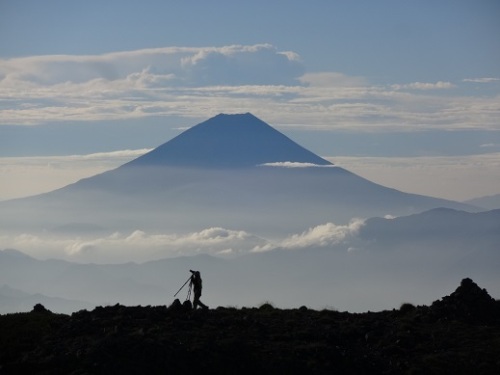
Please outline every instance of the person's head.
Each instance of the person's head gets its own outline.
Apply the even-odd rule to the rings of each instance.
[[[200,273],[201,272],[197,271],[190,270],[190,271],[193,275],[194,276],[198,278],[200,277]]]

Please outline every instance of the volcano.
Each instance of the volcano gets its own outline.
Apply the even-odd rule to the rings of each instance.
[[[411,214],[438,207],[467,210],[472,207],[460,203],[402,192],[376,184],[335,165],[307,150],[253,115],[248,113],[234,115],[220,114],[191,128],[148,153],[113,170],[80,181],[49,193],[0,203],[0,225],[5,229],[53,231],[57,228],[71,228],[74,232],[81,228],[98,228],[111,231],[143,229],[163,231],[193,230],[218,226],[228,228],[249,230],[259,234],[287,233],[327,222],[345,222],[354,217],[364,217]]]
[[[163,166],[225,168],[252,167],[271,162],[296,162],[323,165],[331,165],[331,163],[307,150],[250,113],[239,115],[220,114],[187,130],[175,138],[125,165],[125,167],[142,166]]]

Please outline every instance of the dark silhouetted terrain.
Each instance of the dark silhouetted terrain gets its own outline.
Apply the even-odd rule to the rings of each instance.
[[[0,315],[0,374],[163,374],[167,373],[182,374],[206,373],[227,374],[435,374],[496,374],[500,372],[500,302],[496,301],[470,279],[464,279],[456,291],[428,306],[414,306],[406,303],[396,310],[357,314],[327,310],[317,311],[302,307],[296,309],[280,310],[267,303],[258,308],[218,308],[210,310],[191,310],[179,304],[168,306],[128,307],[121,305],[98,307],[91,311],[84,310],[68,315],[54,314],[37,304],[31,313]]]

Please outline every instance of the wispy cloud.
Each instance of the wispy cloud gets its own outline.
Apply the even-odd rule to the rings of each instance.
[[[451,89],[457,86],[449,82],[438,81],[434,83],[426,82],[417,82],[406,84],[395,84],[391,86],[394,90],[434,90]]]
[[[288,249],[294,249],[316,247],[322,247],[336,245],[345,241],[352,239],[358,235],[360,229],[364,224],[364,219],[352,219],[348,225],[337,225],[333,223],[327,223],[313,227],[299,234],[294,234],[279,241],[270,242],[253,248],[251,252],[260,252],[272,250],[277,248]]]
[[[102,121],[126,119],[138,119],[154,116],[177,116],[195,118],[206,118],[221,112],[252,112],[269,122],[281,125],[297,124],[311,128],[332,129],[444,129],[470,128],[497,129],[500,115],[499,93],[483,95],[475,90],[466,94],[459,83],[442,81],[428,82],[371,84],[365,77],[353,77],[337,72],[306,72],[306,67],[296,52],[279,50],[268,43],[248,46],[237,45],[218,47],[174,47],[150,49],[85,56],[62,55],[38,56],[0,60],[0,114],[3,124],[21,125],[63,121]],[[497,78],[478,78],[475,82],[491,82]]]
[[[271,167],[292,168],[301,168],[320,167],[336,167],[333,165],[320,165],[311,163],[307,163],[295,162],[288,161],[286,162],[277,162],[265,163],[258,166]]]
[[[482,78],[471,78],[463,79],[463,82],[484,83],[489,83],[500,82],[500,78],[488,77],[484,77]]]
[[[111,53],[99,55],[51,55],[26,57],[0,60],[0,75],[4,84],[24,82],[32,87],[37,84],[48,85],[95,82],[100,80],[109,81],[125,80],[138,86],[151,88],[178,85],[184,86],[189,85],[202,86],[215,84],[224,84],[239,85],[248,83],[255,84],[260,79],[266,84],[290,84],[305,71],[298,55],[292,52],[280,51],[268,43],[248,46],[236,45],[220,47],[193,48],[189,47],[170,47]]]

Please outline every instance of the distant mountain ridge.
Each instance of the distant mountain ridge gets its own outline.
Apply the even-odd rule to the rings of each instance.
[[[126,164],[122,168],[134,166],[151,166],[156,165],[208,167],[253,167],[264,163],[281,162],[289,162],[308,163],[320,165],[331,165],[331,163],[304,148],[250,113],[233,115],[227,114],[220,114],[193,127],[148,153]]]
[[[499,194],[494,195],[481,197],[476,198],[465,201],[463,203],[469,204],[480,207],[490,210],[496,209],[500,209],[500,194]]]
[[[446,208],[437,208],[424,212],[392,219],[378,218],[369,218],[360,232],[361,237],[371,241],[375,240],[380,245],[402,247],[401,243],[420,244],[431,241],[447,241],[447,247],[468,249],[472,252],[477,249],[482,252],[488,249],[495,249],[495,244],[500,244],[500,209],[474,213]]]
[[[52,310],[62,313],[71,313],[78,310],[91,308],[95,305],[86,302],[55,297],[51,297],[37,293],[35,294],[27,293],[19,289],[13,288],[6,284],[0,286],[0,314],[13,313],[32,310],[33,306],[38,303],[40,303]]]

